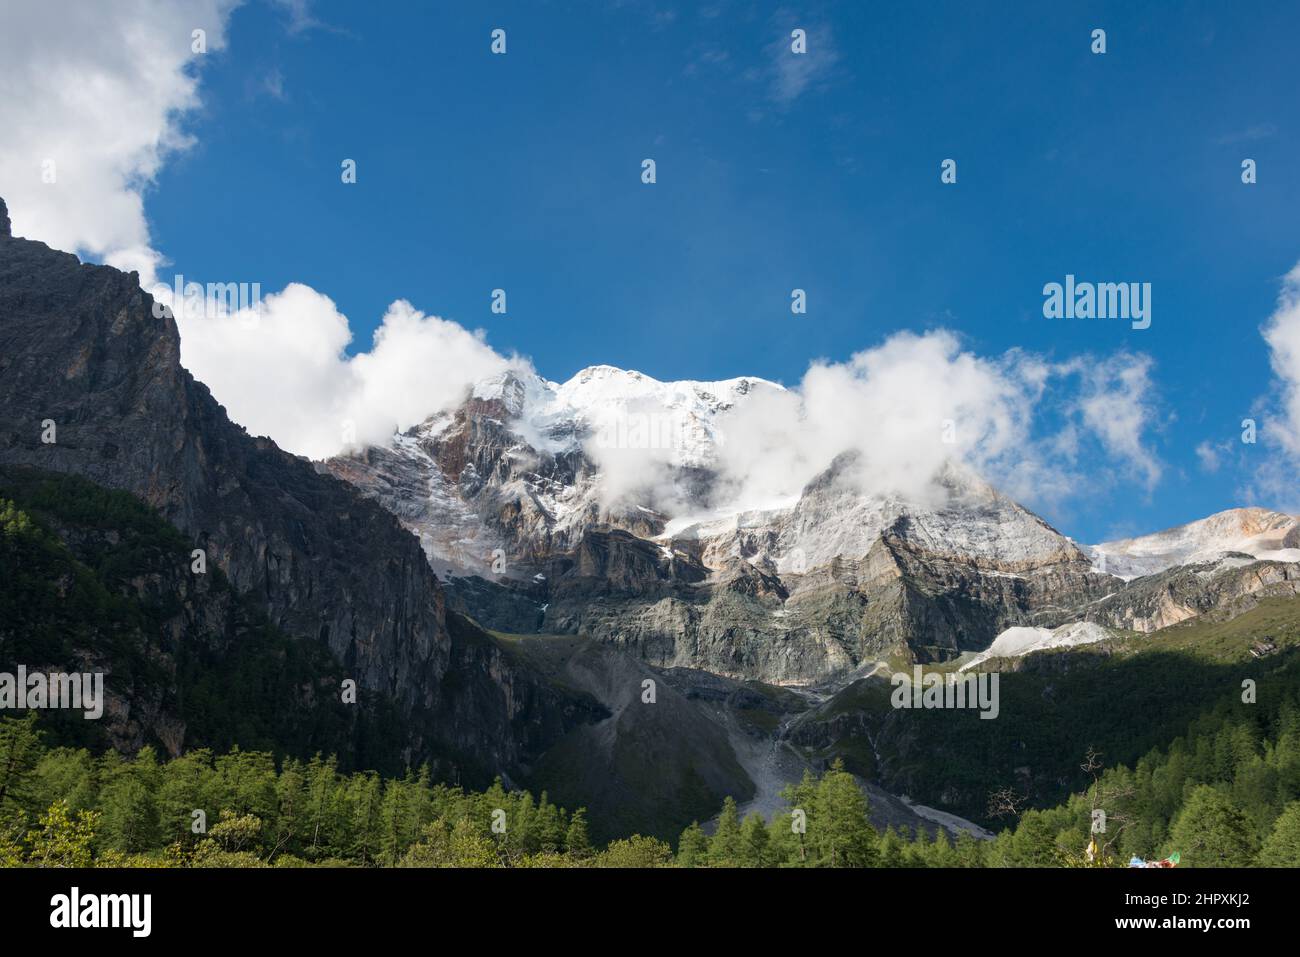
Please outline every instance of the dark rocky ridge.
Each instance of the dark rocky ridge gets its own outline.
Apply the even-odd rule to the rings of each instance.
[[[253,597],[275,625],[291,636],[321,642],[365,691],[381,694],[409,717],[407,749],[412,761],[450,748],[481,759],[485,770],[509,772],[526,764],[574,722],[597,716],[587,706],[501,657],[483,633],[468,623],[449,630],[444,596],[416,540],[377,504],[364,500],[345,484],[232,423],[208,390],[179,365],[179,334],[172,317],[154,318],[152,297],[140,290],[138,275],[87,264],[38,242],[11,238],[6,212],[0,237],[0,463],[81,475],[103,486],[132,492],[205,549],[239,592]],[[41,442],[44,421],[55,423],[57,442]]]

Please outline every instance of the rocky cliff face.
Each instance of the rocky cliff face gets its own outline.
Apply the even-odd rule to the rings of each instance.
[[[1114,575],[1129,579],[1155,574],[1177,566],[1210,562],[1230,553],[1264,560],[1300,562],[1300,517],[1255,507],[1230,509],[1190,523],[1141,537],[1103,543],[1088,549],[1097,566]]]
[[[776,683],[843,684],[885,660],[943,661],[986,648],[1002,630],[1016,626],[1053,628],[1084,619],[1144,632],[1289,586],[1300,552],[1288,547],[1299,533],[1296,518],[1258,509],[1240,509],[1146,538],[1083,549],[958,464],[938,471],[927,495],[908,498],[861,488],[856,453],[840,454],[791,501],[749,510],[730,507],[713,464],[729,411],[774,384],[747,378],[718,383],[659,383],[638,374],[597,366],[559,386],[523,371],[477,385],[457,409],[437,414],[384,447],[338,457],[323,466],[382,504],[418,536],[457,609],[506,632],[584,633],[660,667],[684,667]],[[654,475],[654,492],[635,487],[610,494],[609,446],[633,446]],[[1275,565],[1229,575],[1174,572],[1235,548]]]
[[[1260,560],[1242,553],[1229,553],[1216,560],[1175,567],[1132,581],[1129,585],[1082,610],[1082,616],[1087,620],[1143,633],[1149,633],[1212,612],[1231,617],[1249,610],[1264,598],[1300,595],[1300,563]]]
[[[135,274],[81,263],[74,256],[9,236],[7,215],[0,241],[0,463],[81,475],[105,487],[131,491],[192,539],[242,594],[253,596],[276,628],[327,647],[362,690],[388,698],[405,714],[424,717],[408,728],[413,758],[450,744],[478,749],[504,769],[524,761],[560,725],[538,721],[529,699],[552,691],[540,685],[528,693],[529,676],[511,672],[481,643],[459,648],[448,628],[445,598],[417,541],[380,505],[356,495],[351,487],[230,422],[221,406],[179,364],[179,337],[170,314],[158,319]]]
[[[330,460],[325,467],[392,511],[420,539],[434,568],[447,580],[452,603],[485,624],[513,632],[582,633],[627,651],[657,666],[702,668],[719,674],[783,683],[840,682],[890,656],[940,661],[986,645],[1010,624],[1062,624],[1072,609],[1120,587],[1119,579],[1093,570],[1087,557],[1061,534],[966,471],[951,466],[937,477],[934,498],[924,502],[871,494],[854,485],[854,456],[839,456],[787,506],[738,512],[720,509],[710,460],[723,414],[757,390],[778,388],[757,380],[668,384],[598,366],[559,386],[514,373],[475,388],[458,409],[439,414],[394,440],[392,445]],[[663,513],[654,499],[609,495],[600,458],[606,433],[633,445],[630,429],[656,426],[666,415],[675,423],[661,456],[679,510],[697,510],[699,521]],[[604,419],[588,393],[594,390],[603,408],[621,402],[632,410],[622,419]]]

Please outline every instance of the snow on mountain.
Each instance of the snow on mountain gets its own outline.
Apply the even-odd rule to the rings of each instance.
[[[810,569],[840,557],[863,558],[886,530],[932,554],[974,559],[1013,570],[1029,565],[1081,558],[1071,542],[1042,520],[996,490],[967,467],[950,463],[935,478],[931,495],[923,499],[868,492],[854,481],[853,456],[841,456],[794,500],[765,509],[743,510],[730,515],[676,520],[665,527],[664,538],[701,539],[726,543],[731,554],[770,558],[780,573]]]
[[[468,567],[507,541],[479,524],[496,525],[497,504],[513,500],[552,547],[575,542],[593,521],[633,529],[668,546],[674,541],[700,541],[702,562],[716,569],[737,556],[784,573],[809,571],[838,558],[863,559],[885,534],[934,556],[978,561],[986,573],[1013,577],[1089,555],[1096,570],[1127,580],[1191,561],[1211,561],[1229,552],[1300,562],[1300,524],[1295,517],[1261,509],[1237,509],[1152,535],[1082,549],[966,467],[952,462],[942,468],[924,494],[903,495],[865,486],[854,452],[840,455],[799,493],[764,501],[729,500],[716,489],[702,497],[677,487],[669,503],[635,495],[641,481],[708,471],[725,439],[726,413],[763,390],[784,391],[781,385],[750,376],[717,381],[663,382],[632,370],[597,364],[559,384],[521,366],[474,384],[462,409],[438,412],[392,445],[401,485],[423,487],[415,502],[395,494],[393,507],[426,542],[429,553]],[[483,435],[466,432],[465,414],[500,426],[492,451],[483,458]],[[436,453],[455,467],[445,476],[429,453],[450,443],[461,451]]]
[[[547,380],[528,369],[512,369],[475,384],[470,401],[500,401],[513,420],[511,424],[537,449],[556,454],[591,446],[663,451],[670,462],[679,466],[707,466],[721,437],[716,419],[757,390],[785,391],[782,385],[752,376],[710,382],[688,380],[663,382],[636,371],[598,364],[581,370],[563,384]]]
[[[1179,565],[1216,561],[1229,553],[1241,553],[1260,560],[1300,562],[1300,519],[1294,516],[1261,508],[1238,508],[1220,512],[1203,519],[1148,535],[1104,543],[1088,548],[1096,570],[1127,580],[1155,573]]]
[[[765,501],[730,500],[716,489],[701,498],[692,492],[689,477],[668,496],[672,504],[635,497],[642,480],[675,481],[691,470],[708,473],[725,438],[726,413],[763,390],[784,391],[781,385],[749,376],[719,381],[662,382],[641,373],[602,365],[584,369],[564,383],[551,382],[522,367],[476,383],[462,409],[436,414],[393,443],[392,454],[408,463],[401,484],[423,486],[418,503],[403,502],[404,517],[438,557],[470,567],[470,556],[504,544],[492,534],[474,529],[473,516],[484,482],[496,487],[496,502],[512,500],[536,514],[552,543],[576,541],[591,522],[607,522],[623,527],[652,526],[661,545],[684,539],[702,542],[705,565],[718,568],[734,557],[770,564],[780,573],[801,573],[842,557],[862,560],[885,532],[933,554],[978,560],[992,573],[1016,574],[1030,566],[1082,559],[1074,545],[1032,513],[1000,493],[969,469],[952,463],[942,468],[924,494],[905,496],[865,486],[859,453],[842,453],[800,492]],[[494,472],[482,475],[458,453],[450,458],[461,471],[444,477],[427,449],[456,442],[467,412],[508,430],[501,459],[518,463],[502,468],[478,457],[478,465]],[[571,464],[551,469],[536,461],[538,456]]]
[[[1006,629],[995,638],[989,648],[961,666],[958,671],[965,671],[991,658],[1013,658],[1052,648],[1073,647],[1102,641],[1113,635],[1106,627],[1090,622],[1075,622],[1054,629],[1018,626]]]

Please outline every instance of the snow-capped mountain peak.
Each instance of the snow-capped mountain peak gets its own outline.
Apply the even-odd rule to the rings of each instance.
[[[513,427],[535,447],[556,454],[585,447],[595,442],[607,447],[663,448],[676,465],[702,465],[708,463],[721,436],[716,419],[758,390],[784,391],[783,386],[753,376],[716,381],[661,381],[634,370],[625,370],[605,364],[584,368],[562,384],[545,380],[529,369],[511,369],[474,384],[469,401],[481,403],[500,402]]]
[[[1300,517],[1261,508],[1232,508],[1202,519],[1147,535],[1103,543],[1089,548],[1096,569],[1126,580],[1155,573],[1179,565],[1212,561],[1230,552],[1247,554],[1255,558],[1293,562],[1300,561]]]

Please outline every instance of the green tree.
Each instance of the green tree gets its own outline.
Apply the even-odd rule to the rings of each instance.
[[[190,845],[202,837],[193,833],[194,811],[203,811],[205,818],[217,819],[220,810],[214,797],[212,755],[207,749],[197,749],[172,760],[163,767],[157,801],[161,839],[167,843],[179,842]]]
[[[372,863],[381,846],[380,824],[381,798],[381,781],[375,772],[363,772],[350,776],[346,790],[347,802],[351,809],[350,831],[351,835],[350,851],[363,865]]]
[[[892,825],[887,827],[877,843],[878,849],[878,861],[880,867],[896,868],[906,866],[905,856],[906,848],[906,843]]]
[[[683,832],[679,839],[676,861],[679,866],[686,867],[707,866],[708,861],[709,839],[700,826],[698,822],[693,822]]]
[[[869,867],[877,864],[876,835],[869,821],[867,798],[852,775],[843,770],[843,762],[837,759],[823,776],[817,786],[815,813],[808,816],[808,836],[821,866],[838,867]]]
[[[1288,804],[1276,821],[1258,856],[1258,864],[1267,867],[1300,867],[1300,801],[1294,801]]]
[[[268,864],[280,853],[287,851],[295,852],[301,849],[302,838],[305,827],[307,798],[306,779],[302,764],[295,760],[287,760],[276,781],[277,811],[273,827],[269,830],[269,845]]]
[[[739,864],[744,867],[756,868],[765,867],[771,863],[768,851],[769,835],[766,821],[756,812],[751,812],[744,820],[741,826],[739,845]]]
[[[741,835],[737,804],[729,794],[724,800],[714,833],[709,844],[709,861],[712,866],[738,866],[740,862],[740,851]]]
[[[102,812],[102,837],[108,847],[127,853],[141,852],[156,846],[160,839],[159,816],[154,793],[148,786],[145,779],[131,767],[118,772],[103,788],[100,805]]]
[[[572,816],[565,837],[565,851],[568,856],[577,860],[585,860],[594,855],[588,832],[585,808],[578,808]]]
[[[963,830],[958,835],[954,844],[954,866],[968,868],[976,868],[985,866],[985,842],[974,837],[969,831]]]
[[[1041,812],[1032,809],[1024,814],[1014,832],[1003,832],[1005,839],[1000,835],[996,847],[1002,856],[1004,865],[1014,867],[1045,867],[1058,866],[1061,862],[1061,854],[1056,842],[1057,833],[1049,818]]]
[[[1252,864],[1257,849],[1253,829],[1245,814],[1224,794],[1210,785],[1199,785],[1193,788],[1174,822],[1166,845],[1169,852],[1180,852],[1184,865],[1202,867],[1244,867]]]
[[[344,850],[341,846],[347,839],[348,809],[337,772],[337,760],[334,756],[324,759],[318,754],[309,761],[306,771],[307,787],[304,823],[304,852],[310,860],[339,855]]]
[[[33,780],[32,774],[42,754],[39,734],[36,728],[37,715],[35,711],[29,711],[22,719],[0,718],[0,822],[11,816],[31,810]]]
[[[40,816],[37,829],[28,833],[27,842],[31,850],[28,856],[30,864],[41,867],[89,867],[92,863],[92,847],[100,815],[94,811],[78,811],[75,816],[71,814],[65,801],[56,801]]]
[[[666,866],[672,862],[672,851],[670,846],[664,842],[656,839],[639,835],[635,835],[629,838],[612,842],[596,859],[596,866],[610,868],[650,868]]]
[[[549,801],[547,793],[543,791],[540,796],[532,822],[533,837],[536,843],[536,849],[533,853],[555,854],[563,847],[565,832],[564,820],[560,809]]]

